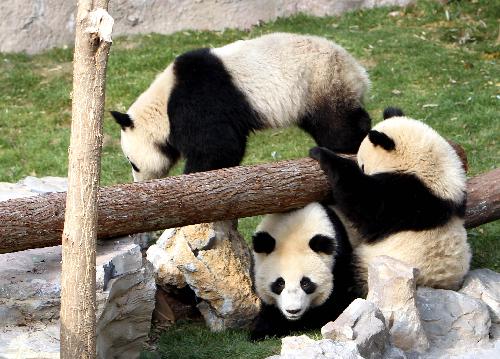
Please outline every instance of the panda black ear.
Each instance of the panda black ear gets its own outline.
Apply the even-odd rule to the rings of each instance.
[[[124,131],[127,128],[133,128],[134,124],[132,120],[128,114],[119,112],[117,111],[110,111],[111,115],[113,116],[115,120],[121,127]]]
[[[257,253],[261,253],[270,254],[274,250],[276,243],[275,239],[268,233],[266,232],[258,232],[253,235],[253,250]]]
[[[335,246],[334,239],[330,237],[323,235],[315,235],[315,236],[311,238],[309,242],[309,246],[313,251],[318,253],[321,252],[326,254],[329,255],[333,254],[336,248]]]
[[[384,120],[392,117],[399,117],[404,116],[404,112],[399,108],[395,107],[387,107],[383,112],[383,118]]]
[[[395,149],[395,143],[390,137],[383,133],[375,130],[371,130],[368,134],[369,140],[376,146],[380,146],[384,149],[388,151],[391,151]]]

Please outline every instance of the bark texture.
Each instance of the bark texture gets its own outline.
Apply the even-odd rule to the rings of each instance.
[[[68,190],[66,198],[66,209],[62,234],[61,315],[61,359],[96,358],[96,275],[97,199],[99,185],[102,136],[102,122],[104,103],[105,75],[110,42],[101,40],[97,30],[89,30],[100,26],[100,22],[92,23],[91,12],[98,8],[107,9],[107,1],[79,0],[76,22],[76,33],[73,66],[72,121],[69,155]],[[62,221],[63,211],[59,211],[58,219]],[[58,223],[58,237],[62,223]],[[62,204],[65,198],[61,197],[58,203]]]
[[[329,192],[328,180],[315,160],[305,158],[297,160],[284,161],[254,166],[238,167],[166,178],[147,182],[124,184],[101,188],[99,193],[98,212],[98,238],[108,238],[134,233],[182,226],[192,224],[232,219],[288,210],[325,199]],[[31,248],[49,246],[60,244],[63,224],[65,193],[55,193],[12,200],[0,203],[0,253],[11,252]],[[468,195],[466,222],[468,229],[500,218],[500,168],[473,178],[468,183]]]
[[[500,168],[499,168],[476,177],[471,178],[468,182],[468,197],[466,219],[466,224],[467,228],[476,227],[486,222],[496,220],[500,218]]]

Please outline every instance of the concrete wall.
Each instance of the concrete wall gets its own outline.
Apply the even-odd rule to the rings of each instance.
[[[114,35],[156,32],[165,34],[185,29],[199,29],[220,30],[224,28],[248,28],[262,21],[266,21],[302,12],[318,16],[327,15],[336,15],[352,9],[388,5],[406,5],[416,0],[111,0],[109,12],[115,20]],[[2,0],[0,4],[0,52],[19,52],[36,53],[55,46],[71,45],[74,40],[76,0],[16,0],[12,1]]]

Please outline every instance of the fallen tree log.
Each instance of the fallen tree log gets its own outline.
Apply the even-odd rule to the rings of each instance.
[[[476,227],[482,224],[500,219],[500,168],[499,168],[470,179],[467,184],[468,199],[466,213],[466,227],[471,228]]]
[[[316,161],[304,157],[304,159],[284,161],[254,166],[244,166],[172,177],[146,182],[124,184],[101,188],[99,192],[98,215],[98,238],[107,238],[198,223],[232,219],[288,210],[302,206],[313,201],[323,200],[329,193],[327,179]],[[64,218],[65,192],[43,195],[0,202],[0,253],[12,252],[32,248],[59,245],[61,241]],[[466,227],[474,227],[500,218],[500,168],[473,178],[468,183],[468,198],[466,220]]]

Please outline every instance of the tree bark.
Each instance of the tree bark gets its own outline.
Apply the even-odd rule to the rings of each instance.
[[[103,40],[102,25],[111,18],[106,13],[108,1],[79,0],[77,15],[73,69],[72,114],[71,134],[69,151],[68,184],[64,225],[62,233],[61,317],[61,359],[96,358],[95,275],[97,224],[97,198],[99,186],[101,149],[102,141],[102,123],[105,93],[105,76],[110,43]],[[62,219],[63,210],[60,213],[59,219]],[[60,197],[59,205],[64,201]]]
[[[468,182],[468,197],[466,217],[466,224],[467,228],[471,228],[476,227],[486,222],[496,220],[500,218],[500,168],[472,178]]]
[[[285,161],[254,166],[238,167],[166,178],[152,181],[117,185],[100,189],[98,208],[98,238],[107,238],[198,223],[232,219],[288,210],[325,199],[329,192],[328,180],[315,160],[305,159]],[[60,244],[64,209],[65,193],[54,193],[40,196],[12,200],[0,203],[0,253]],[[466,227],[474,227],[500,218],[500,168],[473,178],[468,183],[468,197],[466,219]]]

